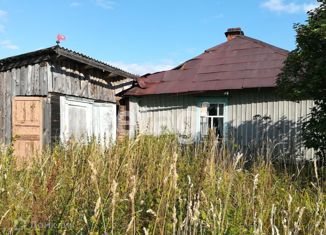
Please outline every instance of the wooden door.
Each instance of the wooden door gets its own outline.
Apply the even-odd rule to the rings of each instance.
[[[92,135],[92,105],[93,101],[91,100],[75,97],[66,97],[62,96],[60,99],[60,131],[61,141],[65,142],[72,138],[79,141],[83,141]]]
[[[93,119],[92,117],[93,125],[93,135],[100,141],[103,146],[108,146],[108,145],[116,140],[116,105],[112,103],[94,103],[93,108]]]
[[[43,101],[44,98],[40,97],[14,97],[12,106],[12,119],[14,144],[14,153],[18,165],[24,164],[30,161],[32,156],[42,150],[43,142]]]
[[[69,97],[61,96],[60,99],[60,131],[61,141],[64,142],[68,141],[71,138],[81,141],[87,140],[87,138],[93,136],[97,138],[104,146],[111,142],[115,141],[116,137],[116,105],[112,103],[100,103],[93,100],[83,98],[73,97]]]

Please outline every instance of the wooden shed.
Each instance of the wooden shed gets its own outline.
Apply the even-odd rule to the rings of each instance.
[[[130,136],[134,136],[137,132],[157,135],[165,131],[169,131],[196,141],[202,140],[208,133],[211,128],[218,139],[248,153],[263,149],[279,154],[286,154],[304,157],[313,157],[313,151],[305,149],[300,138],[301,124],[303,119],[307,117],[313,104],[312,100],[304,100],[297,102],[281,99],[276,93],[276,79],[289,52],[282,49],[250,37],[245,36],[241,28],[231,28],[225,33],[227,40],[223,43],[208,49],[203,53],[185,62],[173,69],[143,76],[137,79],[137,85],[125,94],[130,97]]]
[[[132,84],[135,77],[134,75],[74,51],[58,46],[52,47],[0,60],[0,142],[8,144],[14,139],[16,155],[24,156],[28,152],[37,150],[58,140],[64,141],[72,137],[79,139],[91,136],[98,137],[103,144],[115,140],[117,131],[117,109],[117,93],[129,88]]]

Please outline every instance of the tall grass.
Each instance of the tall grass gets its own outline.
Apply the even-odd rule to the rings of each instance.
[[[134,140],[122,140],[112,147],[103,151],[95,141],[82,145],[73,142],[66,146],[57,146],[51,151],[46,151],[27,167],[19,170],[15,167],[11,148],[0,148],[0,232],[16,234],[28,233],[105,234],[318,234],[326,234],[326,215],[325,184],[324,180],[303,180],[269,162],[257,160],[250,168],[244,168],[245,161],[241,154],[231,155],[225,151],[217,151],[214,144],[209,141],[199,146],[180,147],[175,136],[165,135],[159,137],[139,136]]]

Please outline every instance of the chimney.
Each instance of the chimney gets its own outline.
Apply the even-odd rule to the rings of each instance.
[[[242,28],[239,27],[235,28],[228,28],[226,33],[225,31],[225,36],[227,37],[227,41],[229,41],[236,37],[236,36],[240,35],[244,35],[244,32],[240,29]]]

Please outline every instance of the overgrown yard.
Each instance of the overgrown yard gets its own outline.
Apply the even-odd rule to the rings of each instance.
[[[104,151],[94,142],[84,145],[72,143],[65,147],[56,146],[51,153],[47,151],[28,167],[19,170],[14,167],[10,148],[0,153],[0,225],[2,233],[64,233],[69,234],[94,232],[98,234],[326,234],[326,212],[325,181],[318,176],[318,169],[304,167],[301,173],[293,167],[278,166],[262,159],[244,168],[245,160],[239,155],[217,152],[209,141],[201,146],[181,148],[174,136],[165,135],[160,137],[139,136],[133,141],[126,140],[118,142],[115,146]]]

